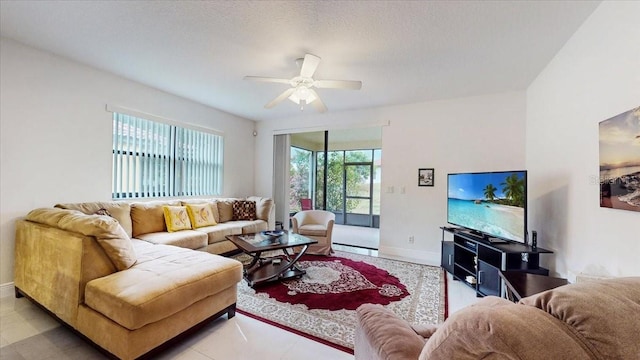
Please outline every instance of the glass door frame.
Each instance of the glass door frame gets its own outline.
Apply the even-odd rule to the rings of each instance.
[[[358,226],[358,224],[350,224],[349,217],[347,211],[347,203],[348,199],[365,200],[369,200],[369,210],[368,214],[350,214],[353,215],[359,215],[368,216],[368,227],[373,227],[373,174],[374,170],[373,153],[374,149],[371,149],[372,155],[372,160],[368,162],[346,162],[346,151],[343,151],[343,190],[342,223],[346,225],[353,225]],[[347,168],[350,166],[369,166],[369,197],[361,196],[349,196],[347,190]]]

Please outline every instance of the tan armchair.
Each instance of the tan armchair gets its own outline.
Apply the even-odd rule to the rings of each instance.
[[[291,218],[292,224],[292,232],[317,240],[317,244],[310,245],[307,254],[326,255],[333,253],[331,237],[332,237],[332,231],[335,220],[335,216],[332,212],[321,210],[309,210],[307,211],[301,211],[297,213]]]
[[[640,277],[628,277],[592,281],[566,285],[521,299],[518,304],[493,296],[488,296],[469,306],[454,313],[441,326],[413,325],[380,305],[368,304],[361,305],[356,311],[357,319],[354,344],[354,355],[356,360],[381,360],[404,359],[434,360],[447,359],[465,360],[488,359],[616,359],[639,360],[640,344],[637,337],[640,332]]]

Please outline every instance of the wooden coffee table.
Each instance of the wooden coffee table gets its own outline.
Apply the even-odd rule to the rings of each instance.
[[[244,267],[244,278],[251,287],[267,282],[277,280],[287,279],[304,275],[305,271],[294,265],[307,250],[309,245],[317,243],[317,240],[312,239],[296,234],[284,232],[283,234],[277,237],[268,236],[262,233],[235,235],[229,235],[225,237],[232,242],[245,253],[252,257],[252,262]],[[272,257],[262,257],[263,252],[282,249],[284,255]],[[303,248],[297,255],[289,251],[291,248],[300,246]]]

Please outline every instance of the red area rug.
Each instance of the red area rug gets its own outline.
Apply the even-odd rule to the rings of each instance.
[[[252,289],[243,281],[239,286],[237,309],[241,313],[345,351],[352,353],[356,320],[355,309],[363,303],[381,304],[411,323],[436,324],[444,321],[446,304],[445,293],[445,276],[441,268],[337,251],[334,257],[305,255],[297,264],[308,272],[301,279],[292,279],[285,282],[275,282]]]
[[[306,255],[298,262],[298,267],[308,272],[302,278],[273,283],[266,286],[256,288],[257,293],[266,293],[270,297],[280,302],[285,302],[293,305],[298,304],[304,304],[309,309],[342,310],[340,309],[354,310],[362,304],[367,303],[386,305],[394,301],[398,301],[409,295],[405,287],[397,278],[386,271],[361,261],[356,261],[341,257],[325,257]]]

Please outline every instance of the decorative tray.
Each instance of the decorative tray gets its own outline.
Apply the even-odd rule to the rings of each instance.
[[[285,232],[282,230],[269,230],[267,231],[262,231],[261,234],[262,234],[269,237],[277,237],[282,236]]]

